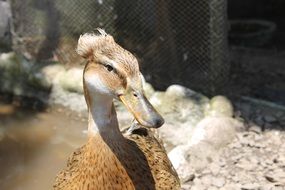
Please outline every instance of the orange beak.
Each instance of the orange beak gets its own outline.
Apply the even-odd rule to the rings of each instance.
[[[134,116],[137,121],[142,125],[146,127],[154,128],[158,128],[162,126],[164,124],[164,120],[161,115],[157,112],[142,92],[136,92],[132,90],[129,90],[126,94],[122,95],[119,96],[119,98],[122,102],[127,108]]]

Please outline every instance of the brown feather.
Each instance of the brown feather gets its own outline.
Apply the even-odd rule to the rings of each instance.
[[[54,186],[54,190],[66,190],[79,189],[83,190],[116,189],[120,190],[124,189],[153,190],[161,190],[180,189],[180,184],[179,179],[168,158],[165,150],[151,132],[146,129],[143,129],[147,131],[142,134],[135,132],[118,141],[113,142],[109,139],[104,139],[99,135],[90,138],[87,144],[75,151],[68,161],[67,168],[58,175]]]

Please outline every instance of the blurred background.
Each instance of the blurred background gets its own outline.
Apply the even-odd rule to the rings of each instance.
[[[85,62],[75,52],[78,38],[81,34],[94,31],[98,26],[114,37],[117,42],[137,57],[148,85],[146,91],[149,97],[168,120],[167,125],[181,125],[181,131],[190,129],[188,139],[193,128],[209,113],[207,109],[215,99],[210,99],[218,95],[224,95],[217,109],[229,109],[235,108],[227,116],[234,118],[240,117],[247,127],[256,126],[262,131],[273,128],[283,131],[285,123],[285,10],[285,2],[281,0],[193,0],[181,1],[159,0],[138,0],[134,1],[120,0],[24,0],[0,0],[0,175],[0,189],[50,189],[55,175],[65,164],[68,155],[86,141],[86,107],[82,93],[82,72]],[[174,96],[181,89],[185,92],[181,106],[170,108],[164,105]],[[164,130],[168,152],[181,144],[174,139],[167,139],[168,130]],[[123,126],[128,124],[130,118],[118,103],[119,117]],[[155,102],[155,98],[168,99],[161,105]],[[190,186],[184,187],[190,189],[194,182],[190,180]],[[282,169],[280,175],[284,175],[284,164]],[[185,102],[190,101],[189,106],[185,106]],[[174,117],[172,113],[180,115]]]

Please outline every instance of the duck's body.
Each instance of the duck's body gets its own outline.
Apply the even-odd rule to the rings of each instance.
[[[111,142],[105,142],[99,134],[89,139],[85,145],[72,154],[68,162],[67,169],[60,173],[57,177],[54,189],[63,190],[71,190],[75,189],[90,190],[104,189],[125,190],[131,190],[135,189],[140,190],[153,190],[157,189],[162,190],[179,189],[180,186],[178,177],[169,160],[164,149],[151,133],[148,130],[148,134],[131,134],[123,138],[119,141]]]
[[[88,134],[89,138],[86,144],[77,150],[68,161],[67,168],[60,173],[57,177],[54,186],[54,190],[134,190],[161,190],[180,189],[179,179],[168,158],[165,150],[149,129],[145,128],[133,129],[124,134],[119,129],[116,113],[112,99],[116,98],[122,101],[140,124],[149,128],[155,128],[159,127],[164,123],[163,118],[159,115],[148,101],[143,94],[141,76],[137,61],[134,56],[116,44],[112,37],[108,35],[103,31],[99,29],[100,35],[88,34],[83,36],[79,39],[78,52],[81,56],[89,60],[84,70],[84,92],[89,112]]]

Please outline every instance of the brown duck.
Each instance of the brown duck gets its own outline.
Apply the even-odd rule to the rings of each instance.
[[[79,55],[88,60],[84,70],[83,78],[84,88],[84,93],[88,108],[89,113],[88,132],[89,138],[87,143],[82,147],[75,151],[68,161],[67,168],[58,174],[53,189],[58,190],[160,190],[180,189],[180,183],[176,172],[173,168],[164,148],[151,132],[150,128],[159,128],[164,122],[163,118],[159,115],[146,98],[142,88],[142,74],[140,73],[137,59],[129,52],[121,47],[114,41],[113,37],[105,33],[102,29],[98,29],[99,34],[85,34],[80,37],[78,43],[77,51]],[[113,102],[114,98],[120,100],[134,116],[140,127],[131,127],[126,133],[122,133],[119,129],[118,122]]]

